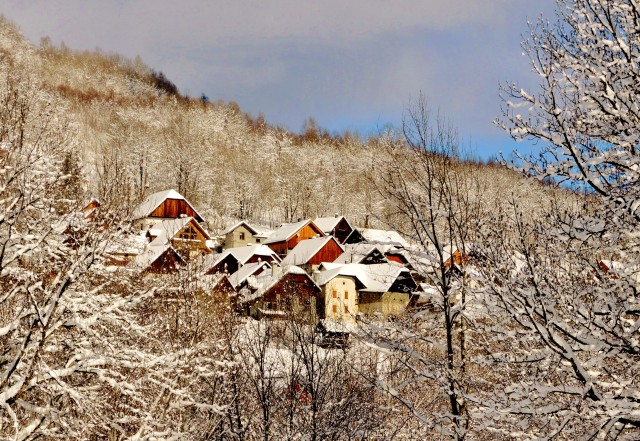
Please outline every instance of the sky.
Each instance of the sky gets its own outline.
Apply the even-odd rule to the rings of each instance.
[[[14,22],[29,40],[37,44],[47,35],[55,45],[63,42],[71,49],[115,52],[130,58],[138,56],[150,67],[165,74],[184,94],[238,102],[242,110],[257,116],[261,111],[269,122],[298,132],[308,117],[313,117],[319,126],[334,132],[348,130],[366,134],[376,133],[389,124],[400,125],[404,111],[421,92],[427,97],[431,108],[445,114],[458,129],[464,145],[474,156],[485,159],[513,149],[530,150],[530,145],[518,145],[492,122],[500,113],[499,85],[515,81],[529,89],[537,84],[519,44],[528,31],[527,20],[534,21],[541,15],[552,18],[555,0],[180,0],[28,0],[1,0],[0,13]]]

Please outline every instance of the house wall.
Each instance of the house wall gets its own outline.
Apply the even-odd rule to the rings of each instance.
[[[258,308],[268,311],[292,311],[296,313],[309,313],[315,320],[322,311],[318,309],[318,298],[321,292],[308,276],[301,274],[287,274],[281,280],[265,293],[262,298],[256,301],[249,309],[249,314],[255,318],[261,318],[257,311]],[[285,318],[286,314],[280,318]]]
[[[339,256],[343,254],[343,251],[339,244],[334,240],[330,240],[306,263],[316,266],[324,262],[334,262]]]
[[[185,200],[173,199],[167,199],[157,207],[148,217],[161,218],[177,218],[183,215],[190,217],[195,217],[198,221],[203,221]]]
[[[191,259],[207,254],[211,253],[211,251],[206,244],[206,238],[197,227],[193,225],[194,221],[193,220],[188,224],[171,240],[172,246],[186,258]]]
[[[230,232],[225,236],[225,248],[234,248],[256,243],[256,241],[251,231],[243,225],[237,226],[237,228]],[[244,238],[241,237],[244,235]]]
[[[300,241],[316,237],[318,235],[325,235],[320,230],[310,224],[309,224],[299,230],[292,238],[287,241],[276,242],[268,244],[267,245],[277,253],[281,256],[287,255],[287,251],[293,249]]]
[[[362,292],[361,290],[360,294],[358,306],[360,313],[367,314],[382,313],[385,317],[392,316],[398,316],[404,313],[410,300],[410,294],[406,293],[389,292],[383,293],[378,293]]]
[[[324,318],[337,321],[351,322],[355,322],[355,316],[358,312],[357,295],[355,280],[351,277],[339,276],[326,283],[322,288],[322,298],[324,305]]]

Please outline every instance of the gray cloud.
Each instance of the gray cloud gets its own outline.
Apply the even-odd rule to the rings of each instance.
[[[507,80],[531,82],[526,61],[520,56],[519,41],[526,28],[526,18],[533,19],[543,10],[549,15],[554,0],[354,0],[348,1],[262,0],[230,1],[117,0],[94,2],[81,0],[45,1],[4,0],[0,12],[15,21],[28,38],[35,42],[47,34],[55,43],[63,41],[72,48],[91,49],[98,47],[132,57],[140,55],[147,64],[166,73],[182,91],[196,96],[203,92],[213,99],[235,100],[250,113],[264,112],[268,120],[298,130],[307,116],[314,116],[321,125],[331,128],[358,128],[366,130],[389,121],[398,123],[404,105],[421,90],[459,125],[461,133],[481,139],[505,139],[489,122],[499,113],[498,84]]]

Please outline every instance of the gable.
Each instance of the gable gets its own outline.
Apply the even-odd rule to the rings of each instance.
[[[308,239],[317,236],[325,236],[325,234],[312,220],[307,220],[295,223],[282,225],[279,229],[275,230],[264,243],[267,245],[276,243]]]
[[[275,301],[277,296],[288,297],[292,297],[294,296],[302,300],[315,296],[320,293],[320,290],[316,284],[305,274],[285,274],[282,278],[264,293],[263,299],[267,301]]]
[[[176,218],[183,216],[193,217],[200,222],[204,221],[185,199],[164,199],[147,217]]]
[[[234,255],[228,252],[224,257],[220,259],[206,271],[206,274],[210,274],[221,273],[225,272],[229,274],[235,273],[238,269],[239,265],[238,261]]]

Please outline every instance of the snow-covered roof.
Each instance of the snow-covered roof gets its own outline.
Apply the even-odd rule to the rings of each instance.
[[[306,226],[306,225],[311,224],[316,225],[309,219],[301,221],[294,223],[284,224],[282,225],[272,233],[264,243],[267,244],[279,242],[286,241],[292,238],[298,231]],[[319,227],[318,230],[322,231]]]
[[[271,268],[270,264],[266,262],[256,262],[245,265],[240,268],[236,272],[229,276],[229,280],[234,287],[236,288],[247,280],[248,277],[263,269]]]
[[[225,251],[231,254],[242,264],[246,262],[252,257],[256,255],[263,256],[269,260],[275,260],[279,262],[281,261],[280,257],[270,248],[268,246],[260,244],[252,244],[241,247],[231,248]]]
[[[154,224],[149,231],[150,235],[155,236],[154,240],[149,245],[163,245],[167,243],[177,235],[184,228],[193,221],[193,225],[198,228],[206,239],[210,239],[208,234],[197,222],[193,217],[185,217],[181,218],[174,218],[160,221]]]
[[[391,262],[389,263],[367,265],[359,264],[349,264],[323,263],[321,267],[325,271],[321,271],[318,281],[318,286],[323,286],[338,275],[355,277],[365,286],[361,291],[385,293],[389,291],[393,284],[403,272],[410,277],[410,271],[401,265],[396,263]]]
[[[362,228],[364,229],[357,229],[366,242],[376,244],[384,244],[400,246],[408,248],[408,243],[398,232],[391,230],[368,229]]]
[[[146,269],[151,265],[167,251],[172,250],[178,257],[179,255],[175,251],[171,245],[168,242],[167,244],[157,245],[152,246],[151,243],[144,253],[138,254],[133,261],[133,265],[141,269]]]
[[[106,250],[107,253],[118,254],[132,254],[136,255],[144,252],[148,242],[147,238],[141,234],[127,234],[116,237],[107,247]]]
[[[255,277],[249,284],[252,291],[251,293],[245,293],[242,300],[244,302],[250,301],[261,297],[287,275],[291,274],[298,275],[304,275],[315,285],[313,281],[303,269],[297,266],[288,266],[279,271],[275,272],[269,271],[263,273]]]
[[[362,271],[356,271],[346,265],[339,265],[339,266],[324,270],[320,274],[317,282],[318,286],[323,286],[335,278],[340,276],[345,277],[353,277],[356,281],[356,289],[361,289],[366,286],[366,279]]]
[[[258,230],[251,226],[248,222],[244,221],[240,221],[224,230],[224,231],[219,234],[222,236],[227,235],[239,227],[243,225],[253,234],[259,234]]]
[[[376,250],[381,254],[384,255],[384,251],[382,251],[380,245],[364,243],[360,243],[356,244],[350,244],[344,245],[345,250],[344,253],[335,260],[334,263],[361,263],[363,259],[370,255],[370,254]]]
[[[314,220],[314,223],[326,234],[330,234],[342,219],[347,219],[342,216],[332,216],[330,217],[319,217]]]
[[[291,250],[283,260],[283,264],[288,265],[301,265],[305,264],[319,252],[327,243],[336,239],[332,236],[324,236],[326,237],[314,238],[301,241]],[[336,240],[336,244],[342,249],[342,247]]]
[[[135,208],[130,219],[135,220],[147,217],[163,202],[168,199],[184,200],[193,210],[200,219],[203,219],[193,206],[186,198],[176,191],[172,189],[167,190],[155,193],[149,196],[140,204]]]
[[[211,268],[215,266],[230,255],[240,264],[243,265],[252,257],[256,255],[264,258],[263,261],[271,262],[272,261],[280,262],[281,260],[279,256],[272,249],[265,245],[257,244],[252,244],[241,247],[230,248],[221,253],[205,257],[204,264],[207,268]]]

